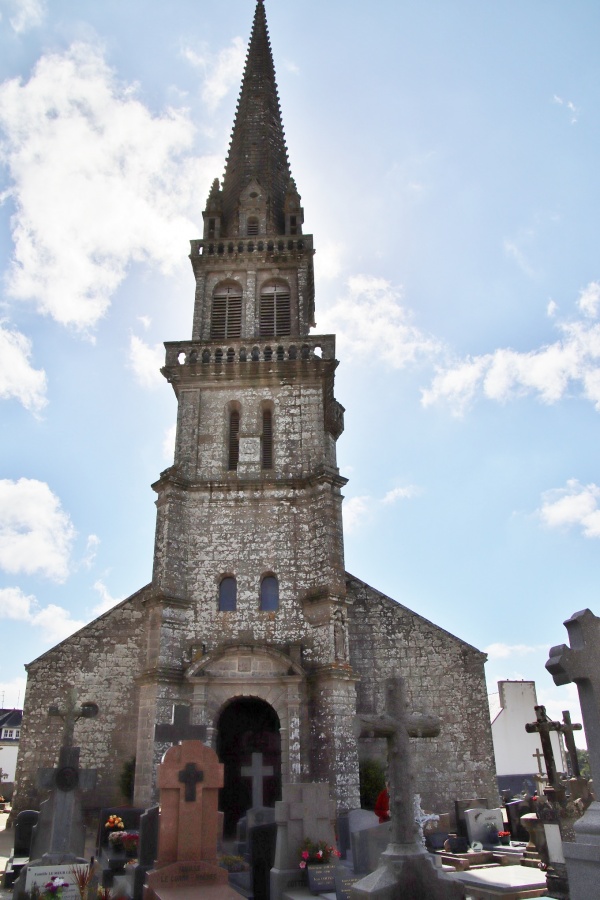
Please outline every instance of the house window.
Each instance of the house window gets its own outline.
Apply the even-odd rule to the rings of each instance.
[[[234,409],[230,414],[229,425],[228,460],[228,470],[233,471],[237,470],[239,459],[239,441],[240,419],[240,412]]]
[[[279,607],[279,590],[277,578],[273,575],[268,575],[262,578],[260,596],[260,609],[263,611],[276,611]]]
[[[242,292],[238,285],[216,288],[213,298],[211,324],[211,340],[237,339],[241,337],[242,310]]]
[[[20,729],[16,729],[15,732],[15,737],[16,739],[20,738]]]
[[[259,232],[259,221],[257,217],[249,217],[247,221],[247,236],[257,236]]]
[[[271,410],[267,409],[263,411],[261,451],[261,467],[268,470],[273,468],[273,418]]]
[[[264,288],[261,294],[260,303],[260,337],[283,336],[289,336],[291,332],[291,318],[290,293],[288,285],[272,285]]]
[[[235,611],[237,603],[237,585],[235,577],[227,576],[222,579],[219,585],[219,611],[224,612]]]
[[[13,736],[13,729],[5,729],[4,732],[4,738],[12,738]]]

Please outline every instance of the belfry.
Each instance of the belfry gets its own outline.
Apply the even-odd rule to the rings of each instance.
[[[279,799],[282,782],[326,781],[340,811],[359,807],[359,759],[385,754],[384,741],[355,737],[355,716],[383,710],[386,677],[405,675],[411,708],[435,712],[442,720],[441,736],[419,742],[416,787],[431,808],[441,808],[456,796],[494,796],[496,790],[482,653],[345,572],[342,517],[344,479],[337,468],[336,443],[344,429],[344,409],[335,398],[335,336],[310,333],[316,322],[312,235],[304,233],[304,211],[288,159],[264,4],[258,0],[224,177],[213,182],[203,214],[202,237],[190,241],[195,293],[192,339],[167,343],[163,374],[176,393],[178,407],[175,461],[155,483],[157,518],[152,582],[29,665],[17,800],[20,808],[36,803],[35,770],[48,763],[54,740],[43,711],[61,699],[67,683],[97,699],[102,715],[80,727],[81,762],[99,771],[93,806],[115,803],[119,773],[127,759],[136,756],[135,804],[147,807],[156,797],[156,767],[170,743],[161,729],[185,712],[186,728],[199,728],[225,764],[225,784],[221,800],[228,832],[253,803],[249,767],[261,772],[266,806]]]

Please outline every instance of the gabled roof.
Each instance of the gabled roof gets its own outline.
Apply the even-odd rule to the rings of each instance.
[[[0,728],[10,727],[17,728],[21,726],[23,714],[22,710],[14,709],[15,708],[9,710],[5,709],[0,709]]]
[[[278,233],[284,233],[284,200],[291,176],[283,128],[273,59],[268,32],[264,3],[258,0],[226,166],[222,191],[222,210],[225,230],[234,222],[239,196],[253,178],[258,180],[269,200],[270,224]]]

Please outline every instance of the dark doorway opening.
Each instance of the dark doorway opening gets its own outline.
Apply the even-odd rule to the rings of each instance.
[[[281,797],[281,755],[280,722],[275,710],[265,701],[255,698],[241,698],[232,702],[223,710],[218,723],[217,753],[224,766],[224,786],[219,793],[219,809],[224,812],[224,836],[229,837],[234,835],[237,822],[252,806],[252,792],[253,782],[251,777],[242,775],[242,769],[252,765],[254,753],[262,754],[262,765],[266,768],[272,767],[273,775],[263,775],[262,801],[264,806],[272,807]]]

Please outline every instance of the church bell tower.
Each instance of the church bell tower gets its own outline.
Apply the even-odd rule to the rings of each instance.
[[[221,753],[227,749],[226,778],[237,779],[256,748],[272,756],[275,784],[327,780],[341,810],[359,806],[357,749],[352,727],[356,709],[356,678],[349,663],[348,616],[341,509],[344,480],[337,469],[336,442],[343,430],[343,408],[334,397],[335,336],[314,334],[313,236],[303,233],[304,213],[288,160],[264,5],[258,0],[223,181],[214,180],[203,215],[203,237],[191,241],[191,262],[196,284],[192,340],[167,343],[164,373],[179,401],[174,464],[156,481],[157,521],[145,670],[139,678],[140,704],[137,745],[136,802],[139,806],[155,799],[155,768],[167,745],[155,739],[155,723],[170,723],[175,705],[188,706],[191,724],[206,727],[206,740]],[[257,720],[268,711],[268,736],[250,728],[236,738],[235,721]]]

